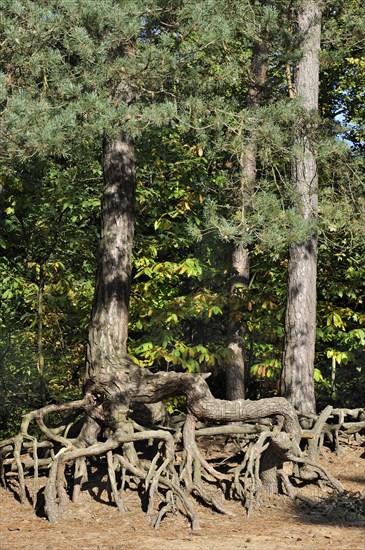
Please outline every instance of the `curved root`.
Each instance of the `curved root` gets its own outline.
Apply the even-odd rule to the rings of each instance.
[[[105,455],[110,489],[110,498],[121,513],[127,509],[121,496],[126,487],[144,489],[148,500],[147,514],[156,529],[167,514],[183,513],[189,520],[193,529],[199,529],[198,518],[193,508],[191,495],[220,513],[233,515],[224,505],[226,498],[240,499],[249,517],[256,503],[260,502],[262,491],[276,492],[279,480],[285,493],[294,498],[298,495],[290,480],[313,481],[313,476],[338,492],[344,492],[342,485],[318,462],[321,435],[332,410],[328,408],[319,416],[314,428],[303,432],[303,438],[309,441],[306,452],[300,451],[297,426],[292,410],[285,400],[277,398],[265,402],[265,411],[271,414],[258,422],[253,404],[239,401],[234,404],[211,399],[201,381],[197,387],[203,396],[203,413],[197,409],[198,398],[191,399],[182,432],[182,463],[178,466],[177,454],[180,439],[173,429],[163,429],[156,426],[151,430],[140,426],[128,418],[128,407],[122,408],[122,420],[114,424],[113,429],[101,419],[102,400],[89,394],[85,399],[61,405],[49,405],[24,416],[19,434],[0,443],[0,475],[2,483],[6,483],[5,467],[17,472],[21,502],[27,499],[25,469],[34,468],[31,498],[34,507],[37,501],[39,469],[48,467],[49,475],[45,490],[45,510],[49,520],[54,523],[69,499],[66,484],[66,470],[74,467],[72,500],[76,502],[87,477],[87,459]],[[238,437],[245,445],[237,445],[223,461],[214,463],[207,459],[196,438],[222,436]],[[69,437],[69,425],[64,426],[64,430],[53,430],[46,425],[44,418],[52,412],[85,411],[85,421],[77,440]],[[207,418],[218,412],[222,419],[238,422],[241,416],[249,419],[250,424],[229,424],[196,430],[197,420],[202,413]],[[158,443],[156,452],[152,460],[147,460],[134,444],[143,441],[154,441]],[[45,440],[41,441],[27,433],[32,419],[36,422]],[[293,476],[287,475],[281,467],[286,460],[297,466]],[[108,440],[97,441],[103,426],[108,428]],[[177,377],[181,383],[190,383],[190,378]],[[48,455],[42,457],[43,449]]]

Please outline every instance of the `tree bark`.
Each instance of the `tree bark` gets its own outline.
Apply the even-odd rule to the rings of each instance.
[[[47,391],[45,377],[45,360],[43,340],[44,312],[43,302],[44,298],[44,272],[43,265],[41,262],[40,266],[39,279],[37,297],[37,368],[39,376],[40,399],[41,407],[45,406],[47,398]]]
[[[283,358],[283,368],[281,382],[281,394],[290,401],[299,414],[315,413],[315,400],[313,375],[314,369],[316,318],[317,239],[314,229],[313,234],[303,243],[291,244],[289,251],[287,304],[285,322],[285,338]],[[318,209],[318,179],[315,144],[311,134],[314,130],[310,126],[309,115],[318,111],[320,37],[321,33],[319,4],[315,1],[310,0],[303,2],[298,15],[298,28],[303,37],[303,55],[296,70],[294,83],[297,96],[301,98],[306,120],[300,124],[295,136],[294,155],[292,166],[292,180],[300,214],[304,222],[310,224],[316,220]]]
[[[231,358],[226,368],[226,396],[228,400],[244,399],[245,395],[245,381],[244,336],[242,314],[243,301],[241,298],[245,290],[247,290],[249,281],[249,264],[250,260],[248,247],[244,246],[238,246],[234,251],[232,255],[232,266],[237,274],[232,278],[231,289],[231,307],[230,316],[228,324],[228,347],[231,351]],[[240,307],[237,312],[237,301]]]
[[[131,403],[156,403],[169,397],[185,395],[187,399],[187,411],[199,421],[226,422],[251,421],[270,416],[281,416],[283,420],[283,428],[288,434],[289,432],[298,443],[300,435],[300,430],[296,415],[291,405],[283,398],[262,399],[258,401],[242,400],[222,400],[214,398],[205,380],[209,375],[198,375],[191,373],[159,372],[153,373],[147,369],[142,369],[126,356],[123,362],[123,369],[113,372],[100,374],[97,378],[90,379],[85,387],[86,399],[91,395],[103,396],[99,406],[104,409],[103,416],[110,417],[110,407],[124,405],[127,410]]]
[[[135,185],[135,170],[134,147],[133,139],[127,135],[115,140],[105,139],[103,155],[104,188],[103,192],[102,205],[101,235],[95,293],[88,335],[87,366],[86,378],[97,376],[102,371],[108,371],[123,364],[123,359],[127,351],[128,323],[128,311],[131,281],[132,250],[134,237]]]
[[[232,256],[232,266],[235,274],[232,279],[231,286],[231,308],[228,326],[228,347],[231,351],[231,360],[226,368],[226,397],[230,400],[241,399],[245,398],[245,364],[244,353],[245,349],[244,340],[244,329],[242,319],[242,315],[244,291],[248,288],[250,272],[250,253],[248,247],[243,245],[238,245],[235,249]],[[250,143],[244,148],[240,162],[241,166],[241,200],[242,218],[246,216],[247,205],[250,201],[254,191],[256,178],[257,145],[252,135]],[[265,58],[265,49],[260,45],[256,44],[253,50],[252,67],[252,81],[248,93],[248,106],[255,109],[260,105],[262,88],[266,80],[267,68],[267,62]]]

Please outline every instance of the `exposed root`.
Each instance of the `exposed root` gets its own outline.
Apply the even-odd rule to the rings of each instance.
[[[273,436],[271,433],[263,432],[265,433],[261,433],[256,443],[252,447],[248,459],[245,472],[243,478],[243,483],[245,498],[244,502],[248,518],[251,515],[255,502],[259,502],[262,483],[260,477],[260,459],[262,454],[268,447],[267,439]]]
[[[38,454],[37,441],[37,440],[38,439],[34,438],[32,452],[33,450],[33,466],[34,470],[33,479],[33,508],[36,508],[38,489],[39,466]]]
[[[114,501],[118,508],[119,512],[123,513],[127,510],[123,503],[118,490],[115,472],[118,462],[113,456],[112,452],[108,451],[106,454],[107,458],[108,472],[109,481]]]
[[[85,457],[80,457],[75,460],[74,475],[74,480],[72,497],[72,501],[76,504],[78,503],[80,494],[81,493],[82,485],[86,482],[88,478],[87,471],[87,467]]]
[[[282,470],[281,470],[277,472],[282,482],[283,490],[286,495],[293,500],[298,497],[298,492],[292,484],[290,480],[288,475]]]
[[[320,464],[317,462],[310,460],[306,458],[289,455],[288,459],[295,463],[302,464],[311,467],[314,471],[318,473],[318,476],[320,480],[324,481],[326,485],[327,485],[336,491],[341,493],[345,490],[341,483],[333,476]]]
[[[194,416],[190,414],[187,415],[183,430],[184,456],[180,476],[180,481],[182,481],[188,492],[198,497],[206,504],[222,514],[228,515],[232,515],[205,486],[204,481],[208,482],[208,484],[214,484],[214,488],[216,489],[217,482],[221,482],[229,479],[213,467],[207,461],[200,453],[196,443],[195,432],[196,420]]]
[[[157,481],[161,487],[168,490],[166,494],[166,498],[169,502],[162,507],[155,518],[151,518],[151,523],[157,528],[163,518],[168,512],[173,511],[173,512],[177,511],[176,501],[170,500],[175,496],[180,502],[185,514],[190,521],[193,530],[199,530],[199,522],[197,517],[193,510],[188,498],[186,494],[177,483],[169,479],[165,476],[160,476]],[[145,482],[147,469],[141,469],[130,463],[122,455],[115,455],[121,466],[125,471],[129,471],[132,475],[141,479]],[[153,512],[152,507],[150,507],[150,517]]]
[[[292,499],[298,495],[293,482],[314,480],[324,483],[340,493],[344,487],[317,461],[324,434],[334,413],[330,406],[322,412],[313,428],[301,433],[295,412],[285,399],[275,398],[254,402],[239,400],[231,402],[214,399],[203,379],[192,374],[170,373],[154,374],[131,365],[128,372],[129,380],[116,374],[101,376],[98,382],[90,381],[84,399],[61,405],[49,405],[24,416],[19,434],[0,443],[0,480],[6,486],[7,470],[17,471],[20,498],[23,503],[27,500],[26,471],[33,469],[33,484],[30,496],[34,507],[37,501],[39,471],[46,468],[48,476],[45,492],[45,510],[49,521],[55,522],[69,499],[66,481],[69,469],[73,468],[72,500],[76,503],[88,475],[87,465],[90,458],[104,456],[106,460],[111,499],[122,514],[126,509],[122,494],[126,488],[144,490],[147,497],[147,515],[156,529],[166,515],[182,513],[188,518],[193,529],[199,529],[198,518],[194,510],[192,496],[220,513],[232,515],[225,505],[226,497],[241,500],[249,517],[265,491],[276,492],[279,485]],[[131,403],[153,403],[164,397],[181,394],[187,395],[188,412],[182,430],[182,450],[180,446],[180,431],[175,433],[173,428],[146,428],[129,419]],[[214,463],[207,459],[196,439],[230,436],[244,443],[230,446],[230,450],[224,459]],[[70,422],[66,419],[59,429],[51,429],[45,422],[46,414],[82,411],[85,416],[81,431],[74,440],[70,435]],[[154,456],[148,459],[138,448],[137,442],[153,442],[157,448]],[[38,439],[28,433],[30,421],[35,421],[43,439]],[[287,475],[281,466],[288,460],[296,467],[292,476]],[[195,429],[198,422],[217,422],[222,424]],[[302,452],[299,445],[302,434],[307,444],[306,452]],[[356,423],[363,422],[363,410],[353,417]],[[344,424],[345,415],[339,419]]]
[[[144,485],[149,497],[148,515],[152,516],[155,502],[155,498],[160,486],[169,488],[168,494],[169,504],[165,503],[164,512],[160,510],[157,518],[159,524],[163,515],[172,509],[173,500],[169,491],[176,494],[182,503],[184,509],[192,523],[196,527],[197,521],[191,507],[182,491],[178,486],[177,474],[173,466],[174,456],[174,442],[171,434],[165,430],[146,431],[127,434],[115,432],[105,443],[97,443],[85,448],[67,450],[56,457],[51,468],[45,491],[45,508],[48,519],[52,522],[57,521],[59,514],[67,499],[64,487],[64,471],[66,463],[82,458],[94,456],[107,455],[108,475],[113,499],[120,511],[125,511],[125,507],[122,502],[117,484],[115,473],[118,466],[122,465],[123,469],[144,481]],[[163,441],[164,445],[164,456],[160,465],[161,454],[157,453],[148,469],[143,469],[135,466],[120,454],[113,456],[112,451],[126,444],[151,439]]]

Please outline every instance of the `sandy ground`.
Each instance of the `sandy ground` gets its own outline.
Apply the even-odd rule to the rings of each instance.
[[[83,491],[80,504],[76,506],[70,503],[57,524],[52,524],[35,514],[30,504],[22,505],[16,499],[13,492],[0,489],[1,516],[0,521],[0,550],[28,549],[57,550],[237,550],[245,549],[256,550],[304,550],[365,550],[365,522],[354,518],[350,508],[361,503],[364,510],[365,490],[365,448],[354,443],[343,447],[339,456],[326,449],[321,461],[343,484],[347,491],[354,492],[337,501],[330,499],[331,505],[325,503],[312,509],[302,503],[294,502],[283,496],[271,498],[266,497],[260,508],[255,510],[252,517],[247,521],[243,507],[237,502],[229,502],[227,508],[234,513],[233,517],[220,515],[203,506],[196,504],[202,530],[195,533],[191,531],[187,520],[180,516],[171,516],[164,519],[159,529],[155,531],[149,524],[146,516],[142,509],[141,500],[135,492],[125,492],[123,499],[129,510],[122,514],[109,502],[103,479],[98,485],[94,484]],[[306,489],[305,495],[313,500],[324,494],[312,486]]]

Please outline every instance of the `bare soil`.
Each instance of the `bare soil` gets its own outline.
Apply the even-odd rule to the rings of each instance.
[[[304,550],[365,550],[365,513],[365,456],[364,447],[354,441],[349,444],[341,446],[341,451],[338,455],[325,448],[321,461],[343,484],[348,493],[336,498],[328,494],[323,500],[324,492],[313,486],[304,487],[302,494],[318,505],[311,507],[300,501],[292,501],[285,496],[265,497],[260,508],[256,508],[250,519],[246,518],[245,511],[239,502],[228,502],[226,507],[236,515],[232,517],[221,515],[197,503],[196,507],[199,513],[201,530],[195,533],[190,530],[189,523],[182,515],[166,517],[157,531],[150,526],[140,498],[135,491],[124,492],[124,502],[129,510],[121,515],[115,506],[109,502],[105,476],[85,487],[79,505],[69,504],[57,524],[50,524],[41,514],[37,516],[30,504],[20,505],[13,490],[0,489],[1,516],[0,521],[0,550],[34,549],[51,550],[148,550],[154,549],[169,550],[264,550]]]

